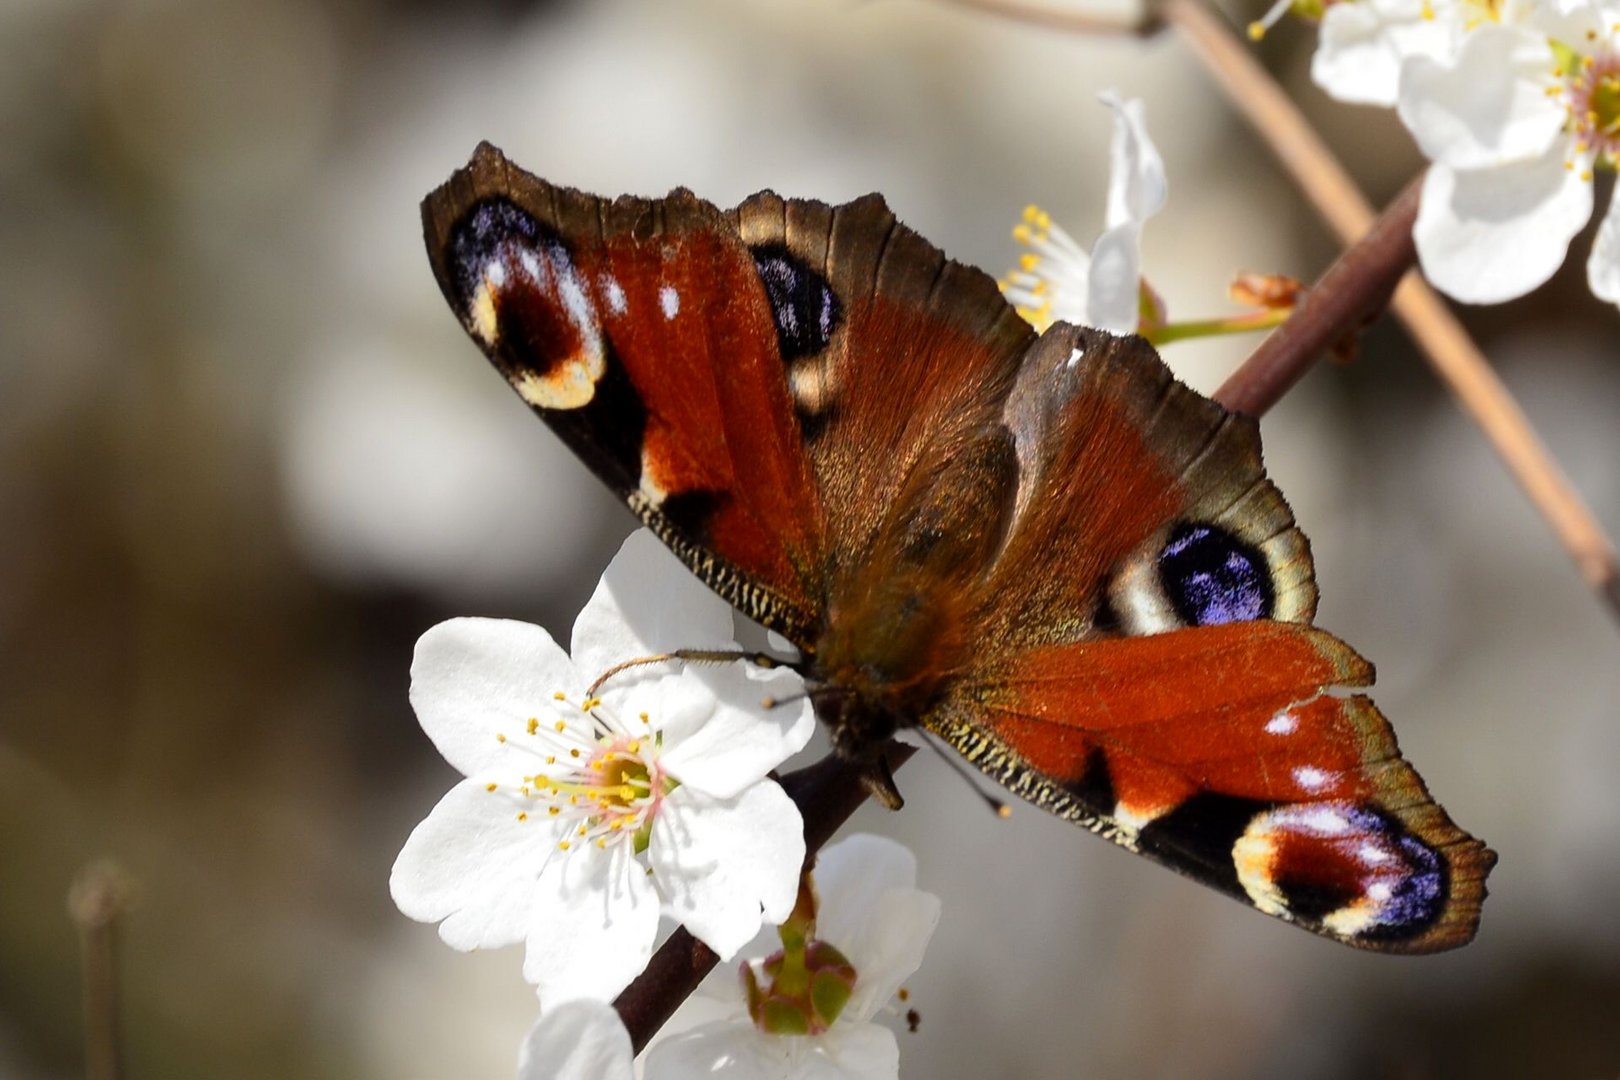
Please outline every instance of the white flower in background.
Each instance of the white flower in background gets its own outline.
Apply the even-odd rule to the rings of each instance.
[[[1453,58],[1470,26],[1493,17],[1508,4],[1497,3],[1494,8],[1472,0],[1339,0],[1328,4],[1321,18],[1317,48],[1312,58],[1311,74],[1314,82],[1327,94],[1343,102],[1391,107],[1397,103],[1401,67],[1408,58],[1422,55],[1443,63]]]
[[[593,682],[617,664],[682,648],[734,649],[730,609],[692,576],[645,530],[628,539],[574,625],[573,662],[542,628],[509,620],[457,619],[435,626],[418,641],[410,696],[421,725],[446,759],[465,775],[409,837],[394,867],[390,886],[398,908],[414,919],[439,922],[443,940],[464,951],[527,942],[524,972],[547,1007],[578,997],[611,998],[642,970],[650,956],[661,912],[678,921],[725,958],[757,934],[763,918],[780,923],[793,910],[804,851],[801,815],[767,772],[806,744],[815,723],[807,701],[764,710],[761,699],[791,697],[799,681],[790,670],[762,671],[748,664],[686,665],[671,661],[628,668],[607,680],[592,699],[585,695]]]
[[[1114,110],[1115,118],[1110,160],[1110,179],[1105,226],[1089,253],[1036,206],[1026,209],[1024,223],[1014,230],[1014,237],[1031,249],[1003,283],[1004,295],[1038,331],[1059,320],[1125,334],[1137,331],[1141,308],[1141,231],[1143,223],[1165,205],[1167,186],[1162,159],[1147,133],[1141,100],[1122,101],[1114,92],[1099,95],[1102,102]]]
[[[1540,8],[1522,25],[1486,25],[1470,33],[1451,64],[1415,57],[1403,67],[1398,112],[1433,165],[1426,178],[1414,236],[1425,273],[1437,287],[1464,302],[1493,303],[1519,296],[1547,281],[1563,262],[1570,242],[1592,216],[1594,168],[1614,169],[1620,158],[1620,8],[1596,3],[1567,3],[1564,10]],[[1599,229],[1588,264],[1589,285],[1598,297],[1620,305],[1620,224],[1612,203]]]
[[[520,1050],[518,1080],[631,1080],[634,1075],[631,1039],[617,1012],[608,1004],[589,1000],[579,1000],[565,1003],[547,1010],[529,1032]]]
[[[648,1052],[645,1063],[647,1080],[862,1080],[898,1077],[899,1050],[893,1031],[870,1020],[887,1005],[918,967],[939,918],[939,898],[915,888],[916,860],[909,850],[890,839],[857,834],[822,851],[813,874],[819,902],[814,921],[813,940],[833,946],[836,978],[849,995],[825,1029],[815,1034],[791,1035],[768,1033],[755,1025],[742,992],[729,1003],[729,1016],[659,1041]],[[754,985],[771,989],[771,961],[749,961]]]

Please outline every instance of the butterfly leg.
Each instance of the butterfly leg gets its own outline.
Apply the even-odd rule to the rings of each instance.
[[[888,809],[895,812],[904,806],[904,801],[896,785],[886,753],[881,752],[865,766],[861,775],[861,780],[868,793]]]

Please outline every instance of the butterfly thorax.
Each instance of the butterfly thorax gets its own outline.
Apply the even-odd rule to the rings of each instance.
[[[897,730],[914,725],[936,702],[960,647],[956,600],[936,584],[908,575],[906,579],[884,583],[849,605],[832,609],[810,675],[819,688],[814,695],[818,717],[828,726],[835,751],[849,760],[870,761]]]
[[[894,731],[916,725],[935,705],[970,653],[972,612],[981,601],[982,584],[1006,533],[1016,481],[1016,461],[1006,429],[995,423],[938,443],[916,464],[848,584],[828,600],[826,621],[810,674],[823,688],[815,695],[818,715],[829,727],[835,751],[850,760],[871,761]]]

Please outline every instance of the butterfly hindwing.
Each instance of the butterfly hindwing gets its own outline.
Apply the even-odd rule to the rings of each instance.
[[[1028,799],[1269,913],[1354,945],[1391,951],[1428,951],[1460,945],[1472,936],[1493,854],[1451,824],[1399,753],[1387,722],[1366,697],[1333,692],[1371,683],[1372,667],[1336,638],[1308,626],[1317,601],[1307,547],[1280,495],[1263,474],[1255,425],[1186,390],[1141,341],[1058,325],[1030,352],[1007,410],[1021,452],[1019,511],[986,586],[983,625],[1000,626],[1005,647],[979,653],[926,723],[980,767]]]
[[[1364,685],[1372,677],[1369,665],[1332,636],[1306,626],[1265,620],[1037,648],[977,671],[930,724],[973,761],[1028,799],[1266,912],[1350,944],[1387,951],[1418,952],[1454,947],[1472,938],[1493,854],[1453,825],[1400,754],[1388,724],[1366,696],[1333,694],[1329,689]]]

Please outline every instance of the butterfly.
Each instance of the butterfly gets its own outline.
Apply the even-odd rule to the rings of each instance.
[[[1318,598],[1307,541],[1263,469],[1257,425],[1180,385],[1144,340],[1058,323],[1037,336],[984,273],[956,262],[897,220],[876,194],[837,206],[761,193],[726,212],[680,188],[663,199],[603,199],[532,177],[488,144],[423,202],[424,233],[437,282],[466,329],[515,390],[695,574],[743,613],[794,643],[813,703],[837,754],[860,765],[876,793],[899,805],[882,750],[895,731],[920,726],[1018,796],[1271,915],[1350,945],[1388,952],[1428,952],[1464,945],[1474,935],[1494,853],[1453,824],[1400,754],[1388,722],[1363,693],[1373,668],[1347,645],[1311,625]]]

